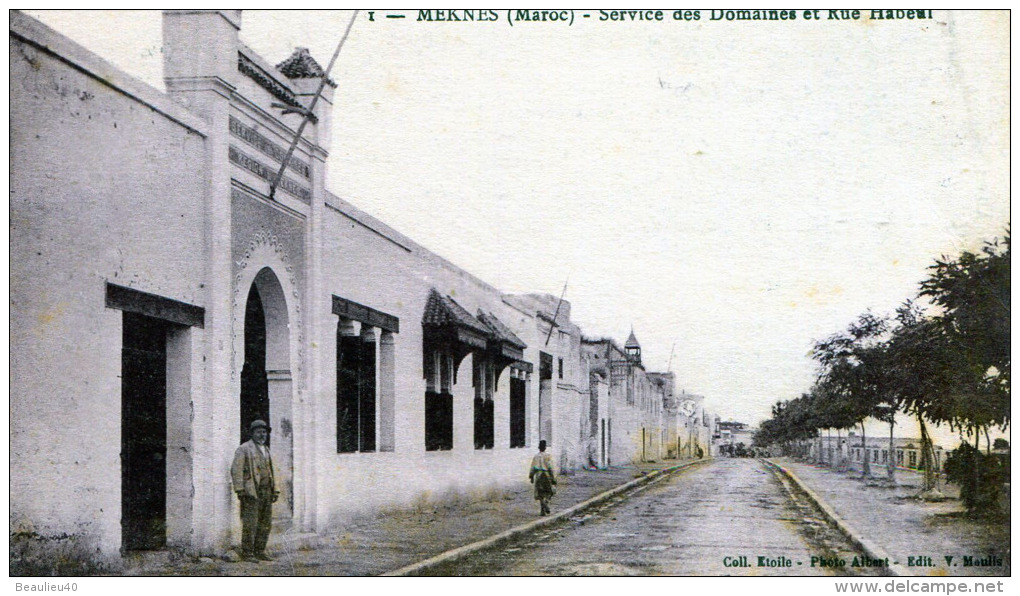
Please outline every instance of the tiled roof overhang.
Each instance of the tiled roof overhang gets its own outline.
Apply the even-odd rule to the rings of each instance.
[[[325,76],[323,69],[311,55],[308,49],[299,47],[295,49],[292,55],[282,62],[276,65],[277,70],[289,78],[321,78]],[[336,89],[337,85],[332,79],[327,79],[327,84]]]
[[[488,347],[489,328],[473,317],[451,297],[442,295],[433,288],[429,295],[422,321],[423,328],[432,341],[443,341],[460,343],[472,348],[484,350]]]
[[[528,346],[493,314],[479,310],[477,318],[489,329],[489,351],[499,356],[512,361],[518,361],[523,360],[523,351]]]
[[[487,352],[511,367],[524,372],[531,373],[534,367],[531,363],[524,361],[524,351],[528,346],[516,334],[493,314],[479,310],[477,318],[473,316],[450,296],[444,296],[433,288],[429,294],[422,321],[426,342],[433,345],[442,344],[457,346],[455,353],[462,357],[468,352],[477,350]]]

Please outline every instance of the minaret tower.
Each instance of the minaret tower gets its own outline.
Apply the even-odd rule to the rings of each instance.
[[[636,337],[632,326],[630,334],[625,344],[625,350],[629,359],[632,363],[641,366],[641,347]]]

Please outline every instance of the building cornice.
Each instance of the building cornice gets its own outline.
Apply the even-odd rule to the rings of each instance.
[[[183,127],[204,137],[208,135],[208,124],[201,118],[176,102],[164,93],[129,75],[107,61],[36,20],[16,10],[10,12],[10,36],[45,53],[118,92],[142,104]]]

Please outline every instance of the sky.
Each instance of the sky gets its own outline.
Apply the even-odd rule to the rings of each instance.
[[[768,417],[771,403],[807,392],[817,372],[809,355],[813,342],[840,330],[868,308],[882,315],[912,296],[936,257],[977,249],[1009,224],[1009,24],[1007,13],[934,11],[934,20],[870,21],[812,21],[772,22],[699,21],[627,22],[600,21],[598,11],[573,23],[507,23],[505,10],[497,22],[418,22],[416,10],[403,19],[358,17],[331,76],[337,83],[328,187],[335,193],[503,291],[560,294],[567,279],[573,319],[588,336],[613,336],[623,343],[633,325],[648,369],[675,371],[681,389],[706,396],[710,407],[724,418],[754,423]],[[26,11],[130,73],[162,90],[159,12],[73,13]],[[344,11],[244,12],[241,39],[274,65],[298,47],[307,47],[325,67],[352,14]]]

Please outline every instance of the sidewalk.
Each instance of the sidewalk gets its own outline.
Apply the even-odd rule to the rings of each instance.
[[[507,490],[491,491],[484,499],[470,500],[465,497],[440,503],[426,503],[356,519],[335,535],[318,537],[296,543],[287,541],[285,535],[271,537],[268,550],[277,560],[263,563],[231,562],[207,557],[150,564],[126,571],[132,575],[230,576],[374,576],[416,563],[452,549],[481,540],[538,518],[538,504],[533,497],[532,487],[524,477],[520,485]],[[616,467],[594,471],[576,471],[569,475],[561,474],[558,478],[557,494],[552,501],[553,514],[656,470],[679,465],[692,460],[665,460],[660,462]]]
[[[908,572],[919,576],[1010,575],[1010,522],[977,520],[963,517],[964,508],[958,499],[958,489],[951,485],[942,489],[951,499],[941,503],[928,503],[911,498],[921,490],[922,478],[917,472],[898,470],[896,474],[897,486],[888,488],[866,485],[851,473],[838,473],[823,467],[796,462],[787,458],[771,458],[775,462],[794,474],[832,508],[842,518],[873,543],[885,550],[893,561],[905,567]],[[965,566],[963,556],[986,560],[991,566]],[[908,558],[930,557],[930,565],[909,565]],[[946,555],[954,558],[951,564],[945,560]],[[885,476],[884,467],[879,474]]]

